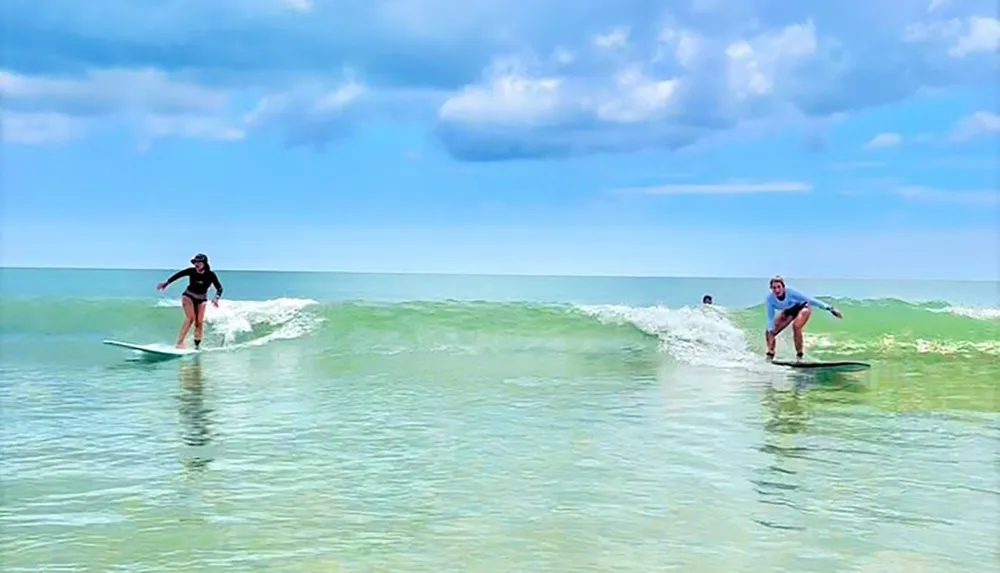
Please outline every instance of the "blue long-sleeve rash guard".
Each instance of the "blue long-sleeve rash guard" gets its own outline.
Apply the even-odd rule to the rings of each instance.
[[[828,311],[833,307],[806,295],[794,289],[785,287],[785,296],[783,300],[778,300],[774,293],[770,293],[766,299],[767,315],[767,331],[773,331],[776,311],[787,309],[799,303],[806,303],[811,306],[824,309]]]

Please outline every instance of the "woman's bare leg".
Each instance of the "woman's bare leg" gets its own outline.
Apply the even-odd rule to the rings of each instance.
[[[796,353],[798,358],[801,358],[803,354],[803,329],[805,325],[809,320],[811,316],[811,309],[808,307],[804,307],[800,312],[792,324],[793,330],[793,337]]]
[[[185,339],[195,318],[195,313],[192,301],[186,296],[181,295],[182,306],[185,314],[185,318],[180,330],[176,344],[176,348],[186,348]]]
[[[206,301],[199,305],[196,312],[194,322],[195,332],[194,337],[196,348],[199,347],[202,339],[204,319],[206,308],[209,303]]]
[[[766,340],[767,351],[769,355],[773,355],[775,352],[775,348],[777,336],[790,324],[789,320],[784,314],[780,314],[775,320],[773,333],[772,331],[767,331],[765,336]]]

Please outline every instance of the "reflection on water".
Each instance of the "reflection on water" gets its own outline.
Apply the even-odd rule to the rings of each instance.
[[[785,434],[795,434],[803,432],[807,428],[808,414],[807,391],[800,385],[789,391],[779,391],[770,386],[763,390],[763,403],[766,411],[769,415],[764,427],[768,433],[780,435]]]
[[[770,459],[765,467],[757,469],[751,481],[761,503],[766,506],[766,518],[754,518],[756,522],[767,527],[786,530],[806,530],[805,519],[810,506],[816,505],[817,485],[828,480],[835,481],[838,469],[847,459],[871,454],[844,445],[849,442],[830,435],[838,407],[855,406],[861,401],[865,385],[860,383],[857,375],[829,374],[819,376],[812,374],[792,374],[792,385],[783,390],[768,386],[762,389],[761,400],[765,417],[762,425],[765,439],[759,450]]]
[[[788,517],[798,515],[803,509],[798,498],[801,491],[802,458],[807,455],[808,450],[796,444],[795,436],[807,431],[809,418],[807,394],[802,385],[798,383],[789,390],[779,391],[769,386],[763,390],[762,400],[766,417],[763,425],[765,442],[759,449],[771,460],[768,465],[755,471],[755,477],[750,480],[762,504],[768,506],[760,517],[754,518],[755,522],[766,527],[783,530],[802,530],[805,526],[790,521]],[[774,508],[785,508],[792,511],[779,511]]]
[[[867,406],[867,386],[846,376],[832,384],[798,383],[783,391],[767,388],[761,391],[763,443],[756,448],[765,455],[753,470],[749,480],[760,504],[752,520],[767,528],[805,536],[801,539],[868,536],[872,541],[856,541],[855,551],[870,543],[875,551],[894,527],[914,527],[911,536],[963,535],[951,530],[973,506],[961,504],[958,488],[966,478],[952,470],[959,451],[953,445],[960,425],[952,425],[943,418],[936,422],[928,416],[892,416]]]
[[[128,567],[153,571],[278,569],[289,571],[367,570],[428,571],[455,569],[565,571],[867,571],[891,561],[911,571],[946,571],[960,561],[967,571],[988,571],[996,536],[1000,489],[989,459],[998,444],[992,417],[959,420],[939,414],[889,412],[872,403],[880,390],[771,373],[750,377],[745,371],[663,362],[651,368],[587,359],[598,375],[561,356],[397,356],[356,368],[316,366],[318,351],[278,345],[258,353],[216,353],[166,364],[116,367],[70,384],[22,373],[0,391],[19,398],[16,415],[5,414],[2,442],[6,497],[0,523],[8,534],[0,540],[6,571],[30,571],[49,566],[107,571]]]
[[[182,462],[187,470],[197,474],[204,470],[213,457],[210,447],[212,440],[212,422],[210,418],[211,410],[205,406],[204,391],[205,381],[199,357],[195,357],[193,360],[182,363],[178,370],[179,391],[178,400],[178,408],[181,426],[182,450]]]

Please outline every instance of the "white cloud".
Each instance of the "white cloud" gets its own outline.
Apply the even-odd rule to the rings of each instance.
[[[370,118],[416,117],[428,123],[455,158],[471,146],[480,148],[468,156],[540,157],[647,148],[673,149],[719,140],[724,131],[744,135],[754,129],[800,129],[860,110],[901,101],[928,85],[945,89],[955,84],[982,81],[987,56],[997,48],[1000,26],[995,18],[973,15],[980,5],[907,0],[906,9],[888,10],[817,6],[810,18],[795,20],[795,8],[776,10],[759,0],[692,0],[661,18],[635,2],[584,10],[572,19],[552,19],[565,5],[521,0],[477,0],[456,4],[441,0],[383,0],[337,3],[336,12],[313,0],[254,0],[252,10],[235,0],[194,6],[186,17],[172,12],[151,22],[137,5],[116,0],[114,27],[93,15],[92,8],[67,4],[62,23],[4,59],[19,70],[38,69],[38,64],[93,71],[83,75],[34,76],[0,71],[0,95],[8,112],[64,114],[92,124],[108,118],[134,126],[174,124],[191,126],[178,131],[225,141],[237,131],[265,123],[286,132],[289,141],[320,144],[343,135],[347,124]],[[133,70],[85,60],[94,50],[66,51],[71,42],[47,41],[61,34],[101,43],[105,61],[118,49],[129,62],[143,62]],[[224,33],[210,36],[205,28],[225,6],[238,14]],[[352,65],[360,79],[338,87],[329,76],[331,65]],[[26,3],[8,17],[30,33],[38,11]],[[228,120],[248,111],[235,108],[260,100],[245,126]],[[274,49],[252,49],[258,36]],[[872,42],[868,30],[890,30]],[[290,17],[282,11],[310,12],[308,17]],[[158,72],[157,64],[184,73]],[[914,16],[925,20],[902,28]]]
[[[319,148],[336,139],[350,136],[358,126],[368,120],[388,118],[401,121],[422,120],[433,120],[433,112],[446,96],[433,90],[377,89],[359,79],[351,69],[344,69],[339,76],[327,81],[297,84],[284,91],[276,91],[259,98],[255,106],[243,115],[242,126],[249,132],[278,131],[288,145],[307,145]]]
[[[940,21],[915,22],[908,25],[904,30],[902,36],[903,41],[912,43],[921,42],[925,42],[933,40],[949,40],[954,41],[960,33],[962,25],[960,19],[950,19],[952,20]]]
[[[321,112],[325,112],[342,109],[366,94],[367,88],[362,84],[352,80],[349,80],[339,87],[333,90],[328,92],[318,99],[315,106],[317,111]]]
[[[648,77],[639,69],[634,67],[624,70],[615,76],[615,90],[606,98],[596,105],[596,114],[600,119],[622,123],[630,123],[650,120],[663,114],[667,109],[678,87],[679,79],[656,80]]]
[[[705,184],[672,184],[656,186],[613,189],[614,193],[648,195],[735,195],[809,192],[814,188],[809,183],[797,181],[774,181],[759,183],[738,182]]]
[[[997,18],[973,17],[968,20],[968,29],[966,33],[958,37],[955,43],[949,51],[950,55],[959,58],[980,52],[990,52],[1000,49],[1000,22]]]
[[[149,141],[171,137],[182,137],[216,141],[238,141],[245,138],[246,134],[244,129],[237,127],[219,118],[200,116],[172,116],[150,115],[142,119],[140,129],[145,141]]]
[[[809,20],[804,24],[790,25],[776,33],[762,34],[750,40],[743,40],[731,43],[724,51],[729,61],[729,88],[738,99],[771,94],[780,75],[803,58],[815,53],[818,45],[813,21]]]
[[[767,106],[782,95],[774,92],[780,77],[818,49],[814,24],[808,21],[730,44],[706,43],[692,33],[665,28],[647,61],[633,61],[601,74],[561,75],[530,59],[510,58],[494,63],[481,83],[469,85],[445,100],[437,115],[446,126],[446,144],[454,154],[462,145],[488,145],[521,153],[559,154],[641,146],[684,147],[714,130],[734,127],[757,116],[767,116]],[[682,69],[658,73],[663,47],[673,47],[675,59]],[[698,62],[703,58],[710,67],[721,58],[729,73],[728,84],[718,85],[718,75]],[[548,131],[540,136],[527,130],[540,128]]]
[[[892,147],[899,145],[902,139],[900,135],[896,133],[880,133],[872,138],[864,147],[868,149],[876,149]]]
[[[567,65],[574,62],[576,58],[574,53],[568,49],[560,47],[553,50],[552,59],[558,64],[563,65]]]
[[[658,79],[649,77],[639,66],[628,66],[616,73],[607,85],[571,84],[567,78],[556,76],[531,76],[525,66],[515,58],[497,61],[489,72],[485,83],[466,87],[456,94],[446,99],[438,111],[439,118],[447,122],[480,125],[534,127],[575,118],[590,117],[604,121],[626,124],[652,120],[668,113],[679,85],[677,78]]]
[[[951,132],[950,137],[952,141],[961,142],[985,135],[1000,134],[1000,114],[986,111],[977,111],[956,123]]]
[[[314,6],[313,0],[281,0],[282,4],[293,11],[302,12],[310,12]]]
[[[669,47],[675,60],[683,67],[688,68],[694,65],[698,56],[702,54],[704,48],[702,40],[698,34],[692,31],[682,29],[678,30],[671,27],[667,27],[662,29],[658,37],[658,47],[651,61],[658,62],[664,59],[663,47]]]
[[[552,120],[559,113],[562,100],[563,81],[556,77],[528,77],[522,65],[514,59],[498,60],[489,72],[485,83],[466,87],[445,101],[437,112],[442,120],[468,122],[479,124],[536,126]]]
[[[0,115],[0,134],[3,140],[7,142],[28,145],[59,143],[66,143],[84,137],[86,131],[84,122],[72,116],[64,114],[50,112],[28,113],[5,112]]]
[[[375,49],[381,51],[388,45],[396,45],[397,40],[409,38],[416,39],[421,44],[428,41],[441,45],[489,40],[507,41],[512,40],[510,26],[517,23],[518,17],[524,15],[515,1],[469,0],[457,3],[453,0],[343,0],[335,3],[337,9],[332,12],[334,21],[320,20],[323,29],[319,30],[320,35],[340,32],[352,35],[359,30],[361,35],[369,34],[373,23],[377,32],[390,31],[390,39],[376,35]],[[355,60],[348,55],[346,60]]]
[[[150,68],[138,69],[117,68],[90,71],[83,76],[53,78],[42,76],[28,76],[0,70],[0,97],[5,98],[7,106],[66,105],[81,111],[97,114],[127,110],[192,111],[214,111],[224,108],[228,102],[228,94],[224,91],[206,88],[194,83],[174,78],[162,71]]]
[[[229,102],[229,95],[224,91],[207,88],[174,77],[162,71],[150,69],[110,69],[91,71],[81,76],[69,77],[28,76],[0,70],[0,95],[8,108],[4,115],[4,139],[14,142],[38,144],[48,142],[59,143],[81,138],[100,118],[114,116],[135,125],[148,138],[163,134],[221,140],[233,140],[231,128],[224,126],[221,117]],[[217,132],[210,129],[212,125],[217,126]]]
[[[947,54],[953,58],[959,59],[1000,49],[1000,19],[980,16],[971,16],[964,19],[956,18],[934,21],[913,23],[906,27],[902,36],[904,41],[913,43],[933,41],[944,42],[948,45]]]
[[[976,207],[991,207],[1000,205],[1000,191],[960,191],[944,190],[921,186],[903,186],[895,189],[895,193],[902,198],[909,200],[940,204],[949,204]]]
[[[594,37],[593,42],[595,46],[605,49],[620,49],[627,45],[630,32],[628,28],[624,27],[618,27],[605,34],[600,34]]]

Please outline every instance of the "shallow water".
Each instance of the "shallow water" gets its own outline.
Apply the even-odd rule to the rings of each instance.
[[[1,546],[4,570],[276,571],[570,571],[997,571],[1000,491],[995,319],[982,310],[977,318],[903,303],[837,302],[850,322],[816,321],[810,355],[872,360],[871,372],[823,379],[764,365],[756,336],[760,310],[648,307],[609,295],[582,306],[450,302],[300,303],[269,293],[234,295],[241,300],[214,311],[202,356],[154,363],[129,361],[129,353],[98,345],[105,336],[146,342],[170,340],[178,323],[174,303],[116,297],[3,298],[2,467],[4,479]],[[930,345],[920,320],[947,321]]]

